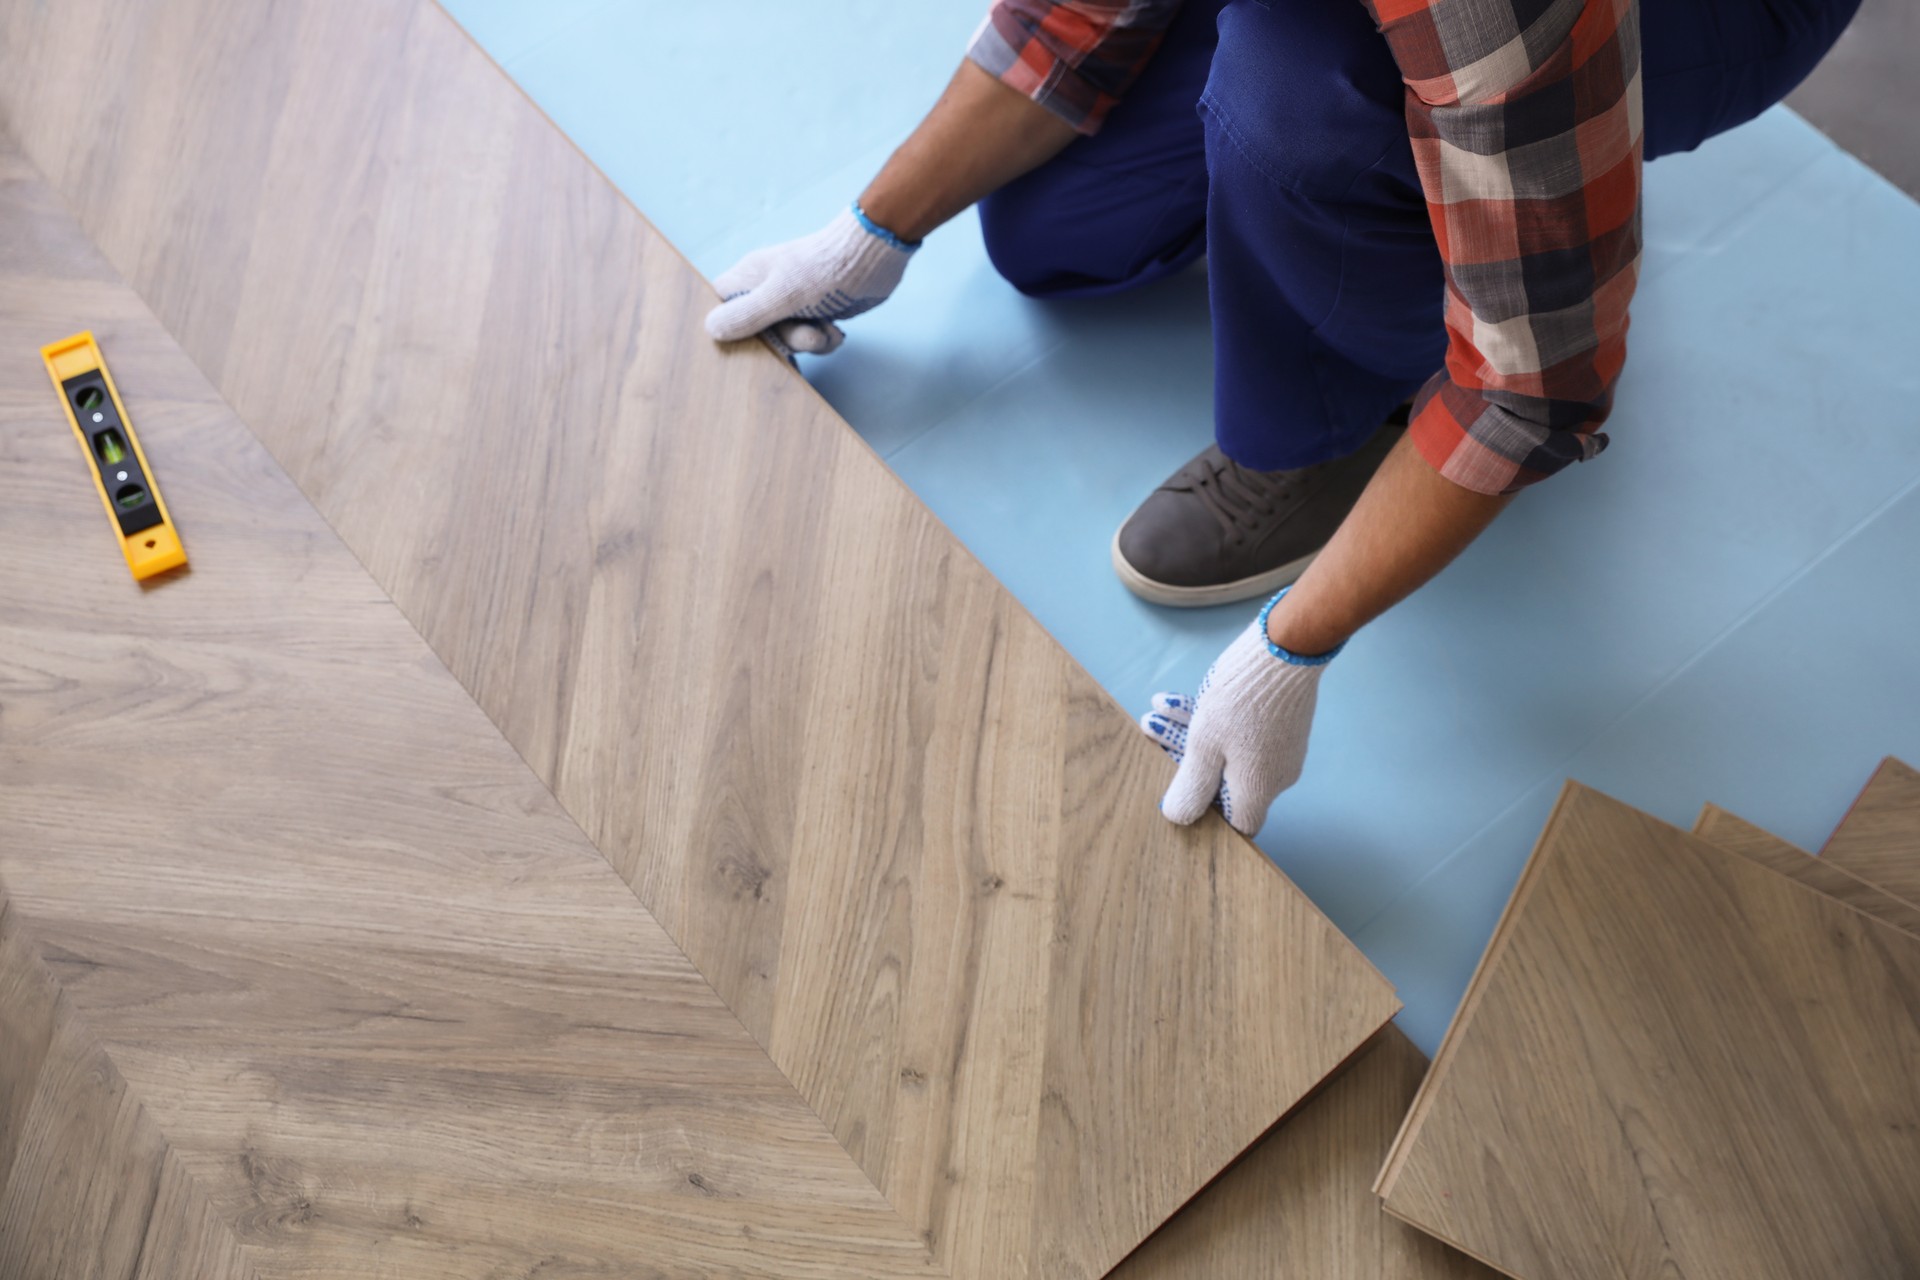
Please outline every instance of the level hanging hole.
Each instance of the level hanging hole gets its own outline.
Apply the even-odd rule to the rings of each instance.
[[[136,483],[129,483],[119,488],[115,499],[118,506],[124,509],[136,508],[147,500],[147,492],[143,485]]]
[[[153,549],[156,545],[156,540],[152,539],[147,539],[144,544],[147,549]]]
[[[126,458],[126,449],[124,440],[116,429],[110,428],[97,434],[94,438],[95,447],[102,462],[109,465],[118,464]]]
[[[105,401],[104,391],[98,385],[91,385],[81,388],[75,395],[75,401],[82,410],[90,411],[101,407]]]

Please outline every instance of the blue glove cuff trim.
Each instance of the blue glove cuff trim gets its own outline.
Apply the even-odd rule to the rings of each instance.
[[[851,211],[863,229],[889,246],[909,254],[921,247],[922,241],[907,242],[894,233],[871,220],[856,200],[851,206]]]
[[[1344,643],[1330,651],[1319,655],[1303,655],[1295,653],[1273,642],[1268,634],[1268,619],[1273,608],[1291,590],[1290,586],[1277,593],[1263,608],[1258,618],[1260,633],[1273,657],[1289,665],[1313,667],[1326,665],[1344,649]]]

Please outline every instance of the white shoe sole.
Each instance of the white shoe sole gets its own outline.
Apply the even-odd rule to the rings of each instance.
[[[1143,575],[1126,560],[1119,547],[1120,530],[1116,530],[1111,545],[1111,557],[1114,570],[1124,585],[1137,596],[1157,605],[1180,608],[1194,608],[1233,603],[1270,595],[1297,580],[1317,556],[1315,552],[1268,571],[1231,582],[1194,587],[1183,587],[1158,582]]]

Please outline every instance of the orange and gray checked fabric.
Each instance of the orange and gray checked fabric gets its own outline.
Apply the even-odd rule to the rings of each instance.
[[[1180,0],[997,0],[975,36],[968,56],[987,71],[1043,105],[1083,133],[1093,133],[1148,62],[1180,6]]]
[[[1642,143],[1640,45],[1635,0],[1361,0],[1386,38],[1406,84],[1409,134],[1446,273],[1447,364],[1417,396],[1410,432],[1423,457],[1452,481],[1486,494],[1512,491],[1599,452],[1607,442],[1601,431],[1624,359],[1628,312],[1639,264]],[[972,60],[1086,132],[1093,132],[1151,56],[1179,3],[998,0],[973,42]]]
[[[1488,493],[1517,488],[1600,451],[1607,439],[1600,432],[1625,355],[1628,310],[1639,262],[1642,135],[1638,24],[1634,0],[1372,0],[1371,8],[1408,85],[1407,116],[1414,153],[1446,271],[1447,366],[1416,399],[1411,435],[1427,461],[1459,484]]]

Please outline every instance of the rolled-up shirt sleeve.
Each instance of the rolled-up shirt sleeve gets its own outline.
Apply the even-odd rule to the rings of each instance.
[[[1179,0],[997,0],[972,40],[967,56],[984,70],[1054,113],[1083,134],[1093,134],[1151,58],[1178,9]]]
[[[1446,478],[1489,495],[1512,491],[1598,453],[1608,441],[1601,432],[1625,357],[1628,313],[1639,264],[1642,132],[1639,34],[1634,0],[1370,0],[1375,21],[1387,38],[1407,86],[1407,116],[1417,167],[1445,267],[1446,366],[1416,396],[1410,433],[1421,455]]]

